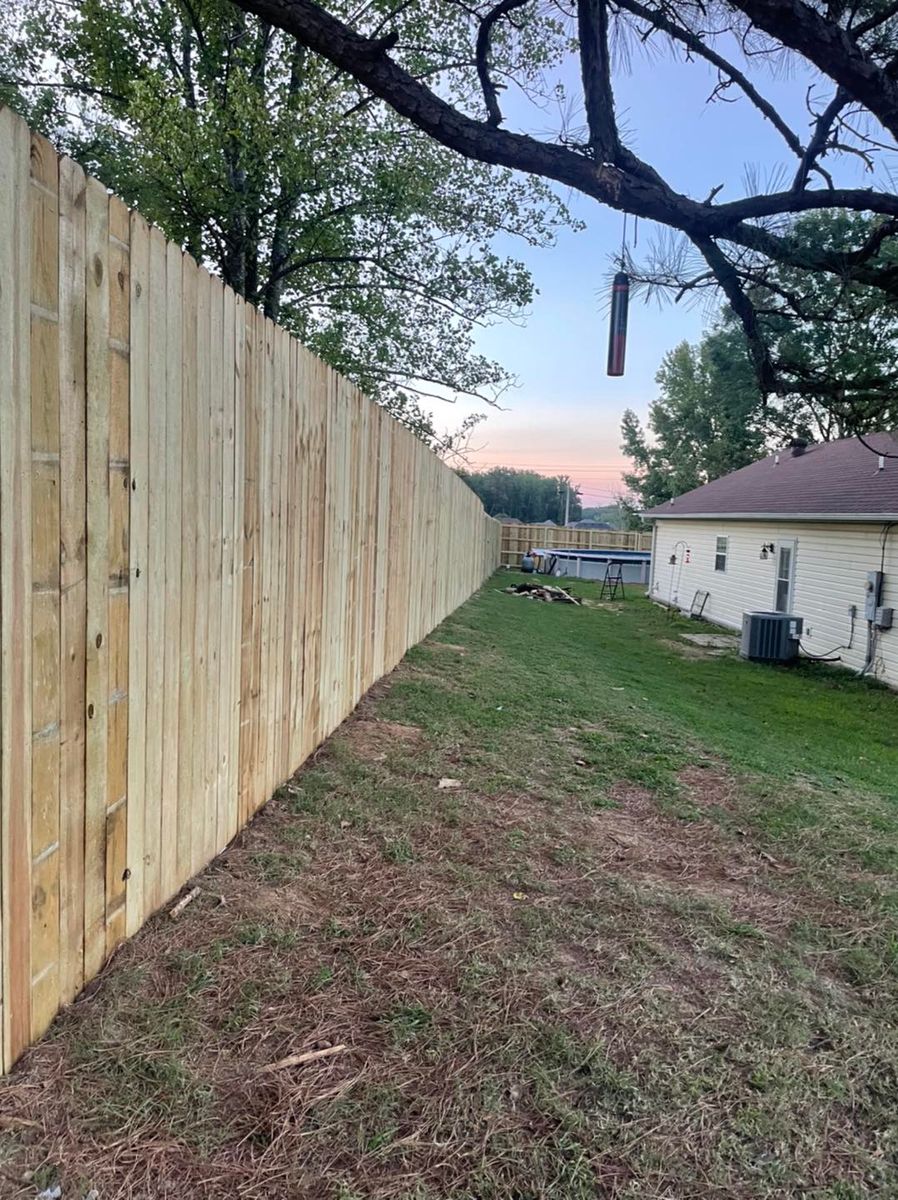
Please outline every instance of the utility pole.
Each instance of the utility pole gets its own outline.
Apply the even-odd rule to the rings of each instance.
[[[570,484],[569,481],[566,485],[565,498],[565,502],[564,525],[567,526],[569,521],[570,505]]]

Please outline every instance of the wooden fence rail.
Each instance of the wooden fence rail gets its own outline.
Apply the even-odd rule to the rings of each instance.
[[[607,530],[591,530],[539,525],[523,525],[503,524],[501,528],[501,564],[511,566],[519,565],[522,557],[528,550],[541,548],[556,549],[602,549],[651,550],[651,533]]]
[[[499,562],[499,530],[470,490],[415,437],[91,179],[5,109],[0,112],[0,975],[2,983],[2,1066],[5,1070],[103,964],[112,950],[215,854],[352,709],[365,690],[472,592]]]

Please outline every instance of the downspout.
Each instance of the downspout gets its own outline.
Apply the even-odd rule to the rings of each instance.
[[[655,583],[656,558],[658,526],[658,522],[654,520],[652,528],[652,540],[650,556],[650,566],[649,585],[647,595],[650,599],[654,593]]]

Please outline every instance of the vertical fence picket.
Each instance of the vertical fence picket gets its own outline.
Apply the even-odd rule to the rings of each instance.
[[[131,936],[144,920],[144,831],[146,816],[147,677],[148,663],[147,623],[148,615],[149,428],[149,296],[150,236],[148,226],[140,215],[132,212],[130,227],[129,379],[129,456],[130,460],[128,722],[126,933]]]
[[[107,577],[108,709],[106,793],[105,924],[105,954],[110,955],[128,933],[126,908],[128,802],[130,628],[130,213],[114,196],[109,201],[109,268],[107,276],[109,323],[108,357],[109,371],[108,466],[109,524]]]
[[[208,623],[211,501],[210,488],[211,343],[211,278],[205,270],[197,268],[195,328],[196,345],[194,414],[195,478],[193,487],[195,503],[195,524],[188,536],[193,542],[195,584],[193,638],[193,709],[189,717],[193,754],[190,808],[190,874],[194,873],[214,854],[206,821],[206,778],[207,750],[206,715],[208,688]]]
[[[179,740],[176,817],[176,863],[175,882],[178,887],[192,872],[194,860],[193,841],[194,836],[193,805],[196,792],[195,655],[197,574],[197,410],[198,294],[200,268],[188,254],[181,259],[182,334],[181,377],[181,486],[180,640],[178,736]]]
[[[32,869],[30,1037],[40,1037],[55,1013],[59,995],[60,793],[60,480],[59,433],[59,252],[58,159],[51,145],[42,138],[32,134],[30,152],[31,285],[30,340],[32,540],[32,656],[31,837]]]
[[[3,1059],[8,1066],[22,1050],[31,1036],[31,800],[32,707],[31,684],[32,633],[31,558],[31,415],[30,394],[31,290],[29,174],[30,138],[26,125],[6,109],[0,112],[0,154],[5,168],[0,172],[0,314],[0,888],[3,958]]]
[[[229,765],[227,787],[227,825],[224,837],[229,841],[240,828],[240,758],[242,702],[241,679],[243,656],[242,624],[243,620],[244,534],[244,496],[246,421],[246,331],[245,303],[241,297],[235,297],[234,318],[234,372],[235,386],[233,436],[234,444],[232,486],[234,495],[231,534],[233,544],[231,622],[228,634],[232,648],[230,690]]]
[[[144,836],[143,841],[143,910],[146,917],[163,901],[160,850],[162,838],[163,704],[165,687],[166,515],[167,480],[166,431],[167,408],[165,371],[161,369],[166,360],[166,245],[160,230],[151,228],[149,248],[148,351],[148,525],[146,576],[147,602],[147,657]]]
[[[239,751],[238,785],[239,807],[239,824],[243,824],[252,812],[252,784],[254,761],[255,634],[257,615],[255,588],[257,580],[258,488],[257,378],[258,366],[258,349],[256,339],[257,312],[250,306],[244,306],[244,378],[242,424],[243,430],[243,475],[239,484],[242,490],[242,566],[241,589]]]
[[[223,418],[223,290],[221,282],[213,277],[210,281],[209,386],[207,397],[209,408],[209,501],[208,520],[209,546],[207,616],[207,658],[204,769],[205,839],[209,855],[219,852],[217,838],[219,738],[221,631],[222,565],[222,488],[223,466],[222,432]]]
[[[160,903],[169,898],[180,887],[177,875],[178,841],[178,789],[180,750],[181,590],[182,527],[181,518],[182,440],[182,355],[183,351],[182,274],[182,253],[176,245],[168,243],[166,249],[166,277],[165,440],[166,484],[164,540],[164,616],[163,627],[164,687],[162,737],[163,746],[160,865]]]
[[[86,185],[81,167],[64,157],[59,164],[59,324],[60,490],[60,894],[60,1003],[70,1003],[84,982],[84,878],[86,591],[86,395],[85,330]]]
[[[222,297],[222,343],[221,356],[223,367],[221,440],[221,503],[220,508],[221,540],[221,569],[219,699],[217,741],[218,749],[216,792],[216,846],[220,851],[229,841],[230,774],[232,753],[231,740],[231,720],[234,645],[233,606],[236,594],[234,579],[235,555],[234,535],[235,487],[235,405],[236,393],[234,372],[236,312],[235,296],[233,290],[225,286]]]
[[[94,977],[105,961],[105,904],[109,665],[108,642],[109,478],[110,367],[109,362],[109,198],[105,188],[91,178],[86,191],[86,387],[87,397],[86,454],[87,486],[87,556],[86,723],[85,769],[84,966],[86,978]]]

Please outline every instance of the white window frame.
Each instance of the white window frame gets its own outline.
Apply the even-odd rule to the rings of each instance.
[[[775,554],[775,570],[773,603],[774,611],[786,613],[792,612],[794,602],[797,550],[797,540],[783,540],[777,542]],[[790,551],[790,567],[787,581],[788,589],[784,608],[778,608],[778,602],[779,586],[782,579],[780,572],[781,553],[784,549]]]
[[[727,573],[729,552],[729,539],[728,535],[721,535],[716,537],[714,560],[714,572]],[[721,557],[723,561],[723,565],[718,565]],[[723,542],[723,550],[721,551],[720,546]]]

